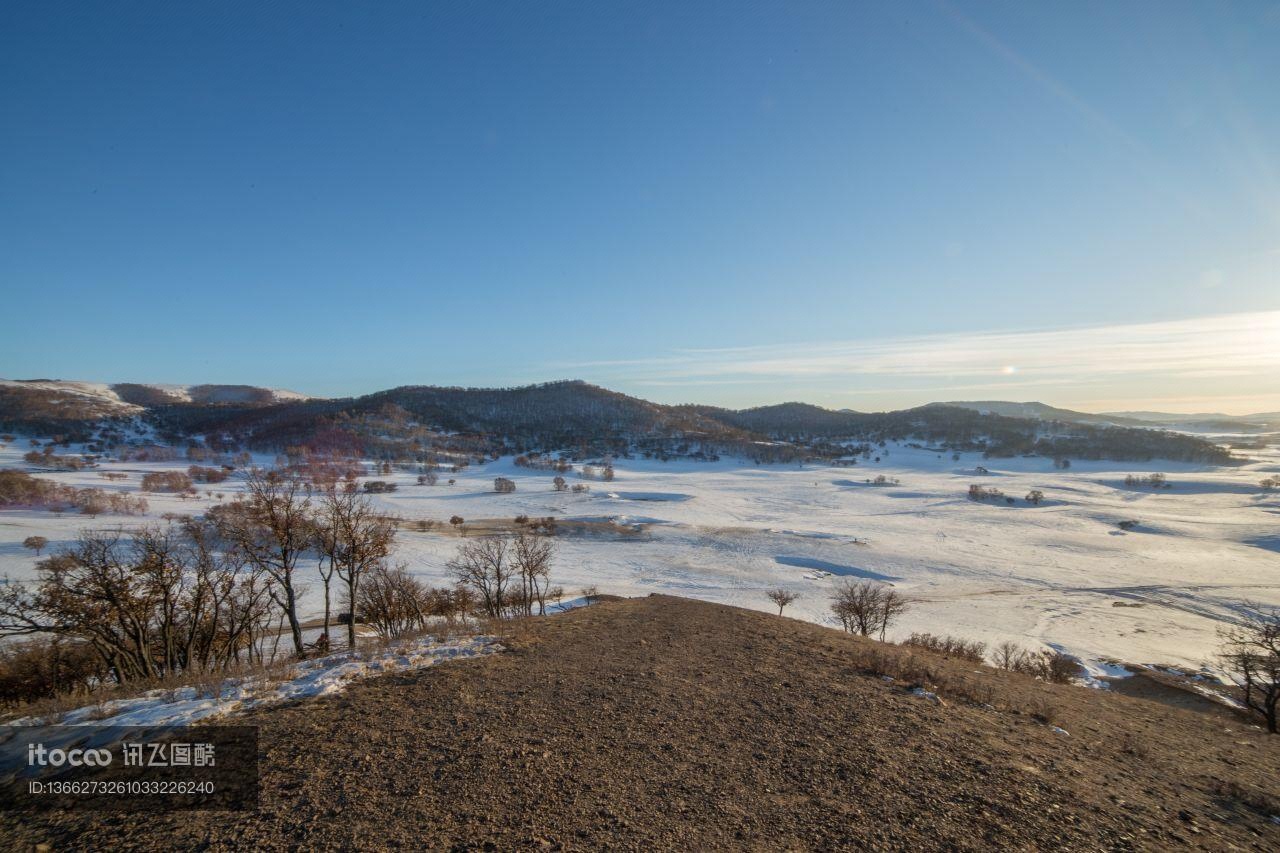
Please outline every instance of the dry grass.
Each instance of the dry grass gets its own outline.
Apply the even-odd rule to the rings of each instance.
[[[1214,793],[1223,798],[1243,805],[1266,817],[1280,818],[1280,798],[1273,794],[1251,788],[1234,781],[1221,781],[1215,785]]]
[[[854,644],[852,658],[858,670],[865,675],[888,678],[907,690],[922,688],[949,701],[1026,716],[1040,723],[1065,727],[1062,712],[1045,682],[1020,673],[1008,673],[986,665],[976,665],[971,658],[950,656],[915,645],[896,645],[859,637],[848,637]]]
[[[93,720],[105,719],[113,714],[108,706],[110,702],[134,698],[149,691],[162,690],[172,695],[181,688],[195,688],[202,696],[212,696],[218,693],[224,680],[231,678],[244,678],[267,675],[280,671],[282,664],[267,665],[245,664],[228,670],[191,672],[163,678],[104,685],[90,693],[78,691],[40,699],[12,706],[0,713],[0,723],[26,717],[40,717],[55,725],[66,713],[93,704],[95,708],[86,718]]]

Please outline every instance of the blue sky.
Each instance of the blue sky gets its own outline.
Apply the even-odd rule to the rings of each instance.
[[[869,410],[943,399],[1032,399],[1091,408],[1280,409],[1280,4],[1272,3],[674,3],[80,4],[11,2],[0,8],[0,286],[8,317],[0,347],[0,375],[121,381],[254,383],[335,396],[409,383],[503,385],[576,376],[656,400],[748,405],[796,398]],[[1132,341],[1142,340],[1142,358],[1128,366]]]

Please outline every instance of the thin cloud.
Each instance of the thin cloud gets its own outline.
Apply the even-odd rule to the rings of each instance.
[[[1179,383],[1185,394],[1212,397],[1215,382],[1228,378],[1256,384],[1258,393],[1275,393],[1280,370],[1280,311],[1243,313],[1164,322],[1004,332],[981,332],[864,340],[675,351],[652,358],[595,362],[575,366],[599,382],[651,387],[683,387],[741,385],[839,388],[840,395],[852,398],[860,393],[893,394],[989,389],[1030,394],[1039,390],[1063,392],[1074,386],[1102,383],[1139,388],[1154,380]]]

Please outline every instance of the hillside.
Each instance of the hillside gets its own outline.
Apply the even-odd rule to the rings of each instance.
[[[1278,744],[1225,711],[1181,708],[1104,691],[1053,685],[877,644],[807,623],[679,598],[656,596],[612,602],[507,627],[505,654],[362,682],[340,695],[247,714],[243,722],[262,727],[262,798],[259,812],[236,813],[0,815],[0,838],[9,849],[84,849],[108,843],[127,849],[549,848],[554,849],[1034,848],[1043,849],[1276,849],[1280,828],[1274,821]],[[915,678],[937,687],[942,705],[909,691]]]
[[[933,404],[895,412],[863,413],[792,403],[738,410],[707,406],[658,404],[575,380],[501,389],[406,386],[354,398],[321,399],[251,386],[158,386],[5,380],[0,386],[0,429],[92,441],[103,446],[123,440],[122,425],[143,426],[173,445],[198,440],[218,450],[247,448],[278,453],[296,447],[421,463],[433,452],[504,455],[535,450],[600,455],[712,458],[727,454],[766,463],[860,453],[881,442],[911,440],[955,451],[977,451],[1004,457],[1021,455],[1128,460],[1168,459],[1221,464],[1231,462],[1228,452],[1209,441],[1148,426],[1136,428],[1081,421],[1048,407],[1017,416],[972,408],[983,404]]]

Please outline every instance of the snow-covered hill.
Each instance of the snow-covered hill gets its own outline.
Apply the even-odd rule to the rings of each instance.
[[[73,380],[51,379],[22,380],[0,379],[0,386],[45,393],[54,396],[69,396],[84,404],[99,407],[106,413],[127,415],[139,413],[151,405],[182,402],[211,404],[224,403],[254,403],[263,404],[313,399],[296,391],[244,385],[127,383],[107,383]]]

